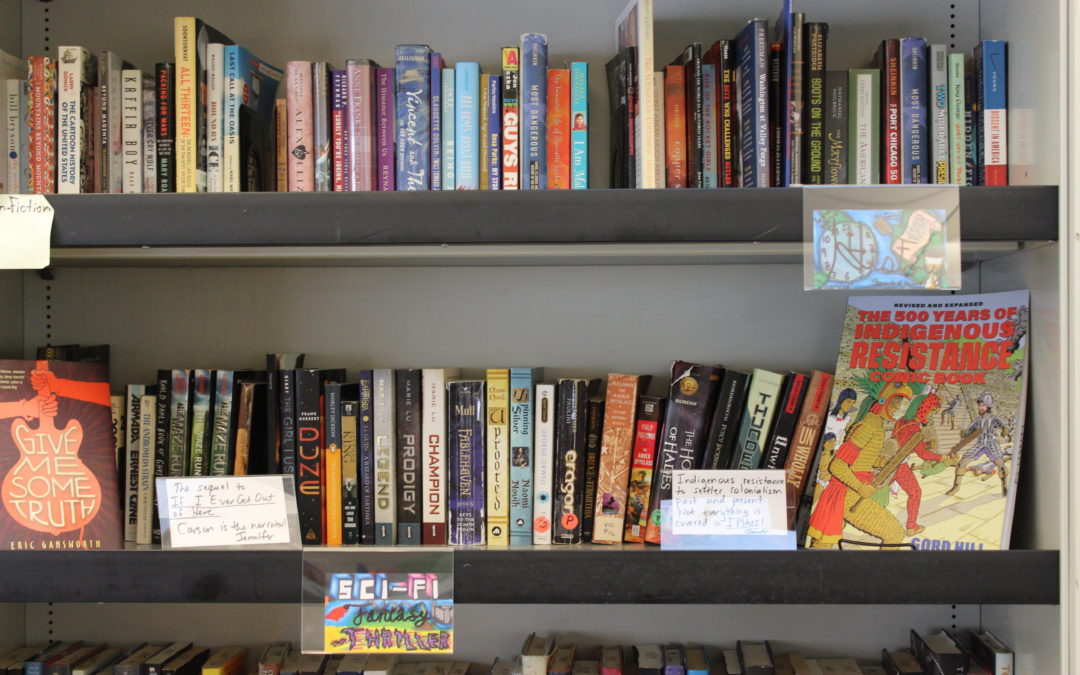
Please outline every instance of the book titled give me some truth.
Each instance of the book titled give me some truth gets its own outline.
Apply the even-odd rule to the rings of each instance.
[[[122,532],[107,370],[104,364],[0,360],[0,546],[0,550],[111,549],[122,547]]]

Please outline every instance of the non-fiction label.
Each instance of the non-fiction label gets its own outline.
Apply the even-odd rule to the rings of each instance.
[[[50,265],[50,240],[54,214],[53,208],[43,195],[10,195],[0,195],[0,269],[41,269]]]

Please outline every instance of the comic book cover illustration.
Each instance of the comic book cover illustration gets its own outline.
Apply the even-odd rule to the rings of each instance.
[[[821,457],[805,546],[816,548],[912,548],[920,550],[1008,549],[1020,459],[1026,395],[1029,299],[1027,290],[966,296],[851,297],[845,316],[831,402],[821,443]]]
[[[113,549],[122,547],[119,489],[116,468],[109,385],[104,364],[45,361],[1,361],[0,371],[0,545],[4,550]]]

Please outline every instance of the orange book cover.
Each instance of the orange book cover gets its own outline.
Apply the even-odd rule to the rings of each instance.
[[[571,84],[570,71],[566,69],[549,69],[548,75],[547,163],[548,167],[548,189],[567,189],[571,187],[570,178],[571,174],[570,169],[571,160],[570,149],[570,111],[571,105],[570,88]]]
[[[666,188],[687,188],[687,129],[685,67],[678,65],[665,66],[664,86],[665,122],[665,142]]]
[[[652,376],[617,374],[609,374],[606,397],[597,488],[597,498],[592,542],[600,544],[616,544],[622,541],[630,469],[633,453],[636,405],[638,396],[646,391]]]

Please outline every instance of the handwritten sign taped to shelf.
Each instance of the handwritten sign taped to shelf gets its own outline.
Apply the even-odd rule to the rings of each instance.
[[[50,264],[50,241],[54,215],[53,208],[43,195],[0,195],[0,269],[42,269]]]
[[[702,470],[684,471],[672,471],[672,534],[679,535],[775,535],[786,532],[786,499],[785,472],[781,470]]]
[[[264,476],[230,476],[157,478],[159,514],[162,525],[163,548],[241,547],[246,548],[300,548],[300,540],[292,476],[268,475]]]

